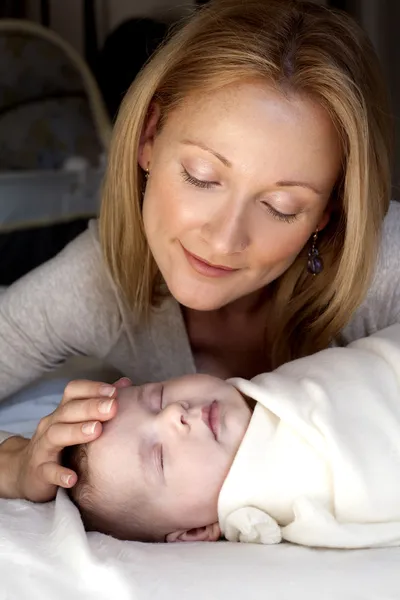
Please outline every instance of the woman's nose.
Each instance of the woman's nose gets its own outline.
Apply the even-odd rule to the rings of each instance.
[[[246,249],[250,242],[250,238],[248,233],[244,211],[241,206],[235,206],[233,201],[228,200],[214,213],[204,225],[202,229],[203,237],[210,247],[212,254],[209,258],[212,260],[217,260],[221,257],[239,253]],[[226,265],[230,267],[235,265]]]

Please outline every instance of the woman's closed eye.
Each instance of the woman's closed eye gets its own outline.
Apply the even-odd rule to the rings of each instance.
[[[214,181],[201,180],[193,176],[184,168],[182,168],[181,174],[184,181],[196,187],[204,189],[209,189],[214,187],[218,187],[219,183]]]
[[[300,213],[293,213],[291,214],[283,213],[277,210],[267,202],[262,202],[262,204],[272,216],[276,219],[287,223],[291,223],[295,221]]]

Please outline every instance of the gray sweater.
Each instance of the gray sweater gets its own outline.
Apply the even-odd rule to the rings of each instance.
[[[0,296],[0,399],[4,399],[45,372],[56,367],[72,355],[84,355],[99,358],[139,384],[149,381],[158,381],[181,375],[195,372],[196,368],[179,305],[172,297],[166,298],[159,308],[154,309],[150,325],[145,326],[127,308],[108,274],[102,259],[96,221],[84,233],[71,243],[56,257],[19,280]],[[400,204],[392,203],[384,225],[382,242],[374,280],[365,300],[343,332],[344,344],[365,336],[399,321],[400,307]]]

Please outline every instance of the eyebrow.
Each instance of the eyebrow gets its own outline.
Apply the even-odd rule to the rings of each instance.
[[[279,187],[300,187],[308,189],[312,191],[316,194],[319,195],[323,195],[323,191],[311,184],[306,182],[288,180],[284,180],[282,181],[278,181],[275,185]]]
[[[231,168],[232,164],[229,160],[219,153],[200,142],[198,141],[184,140],[183,139],[182,144],[187,145],[196,146],[213,155],[225,165],[226,167]]]
[[[223,163],[223,164],[229,168],[233,167],[232,166],[232,162],[222,155],[206,145],[198,141],[194,141],[185,139],[181,143],[185,145],[196,146],[200,148],[205,151],[210,153]],[[307,182],[298,181],[294,180],[284,180],[274,183],[278,187],[301,187],[312,191],[318,195],[323,195],[323,191],[322,191],[315,186]]]

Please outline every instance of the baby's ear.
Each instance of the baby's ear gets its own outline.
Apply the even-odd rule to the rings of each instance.
[[[214,523],[203,527],[186,530],[177,531],[169,534],[166,537],[166,542],[170,543],[175,542],[197,542],[201,541],[208,542],[217,541],[221,536],[221,531],[218,523]]]

